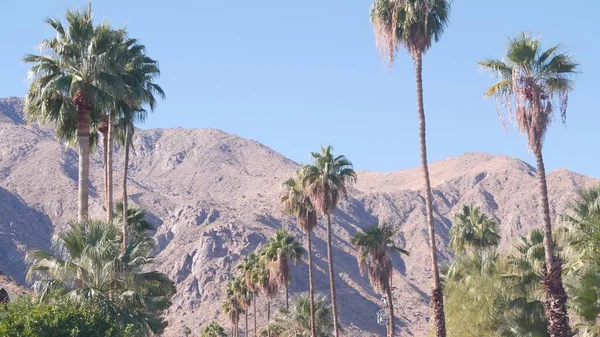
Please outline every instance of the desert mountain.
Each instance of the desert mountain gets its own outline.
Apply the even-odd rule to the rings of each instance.
[[[279,227],[287,226],[305,241],[305,236],[294,228],[294,221],[282,213],[279,203],[280,185],[299,165],[257,142],[212,129],[175,129],[136,130],[128,183],[133,204],[148,211],[156,228],[158,269],[170,275],[177,283],[178,292],[167,314],[170,326],[165,336],[177,336],[185,324],[197,334],[202,326],[214,318],[226,324],[219,305],[224,284],[243,256],[257,248]],[[347,336],[384,336],[384,327],[377,324],[375,315],[382,305],[381,297],[372,291],[367,280],[360,276],[349,237],[359,230],[373,224],[378,219],[395,221],[400,229],[397,241],[411,252],[410,257],[395,260],[394,296],[403,335],[425,336],[429,317],[430,269],[420,169],[387,173],[361,172],[347,199],[335,214],[334,254],[340,312]],[[25,124],[22,115],[22,101],[17,98],[0,99],[0,208],[0,270],[24,283],[23,253],[32,248],[49,249],[51,233],[74,218],[76,210],[77,153],[56,140],[52,128]],[[538,191],[534,168],[519,159],[479,153],[470,153],[431,164],[439,253],[442,259],[452,258],[447,249],[448,233],[453,216],[465,204],[478,205],[501,223],[502,244],[505,248],[515,236],[540,225]],[[598,183],[598,180],[565,170],[557,170],[547,175],[552,214],[555,220],[578,189]],[[315,231],[316,291],[328,295],[325,231],[322,225]],[[93,217],[103,218],[102,161],[98,151],[92,158],[90,211]],[[303,263],[294,268],[291,295],[307,291],[307,266]],[[122,167],[121,153],[116,151],[115,196],[119,196]],[[259,325],[265,325],[265,314],[258,317]],[[261,301],[256,305],[266,311],[265,302]],[[282,304],[280,295],[274,306]]]

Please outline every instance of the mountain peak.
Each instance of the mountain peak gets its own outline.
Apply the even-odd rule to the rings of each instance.
[[[25,124],[23,112],[24,104],[24,99],[17,97],[8,97],[4,98],[0,98],[0,120],[7,119],[17,124]]]

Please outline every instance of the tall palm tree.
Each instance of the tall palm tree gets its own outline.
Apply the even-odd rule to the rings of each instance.
[[[498,246],[500,238],[496,231],[496,222],[488,218],[487,215],[481,212],[479,207],[467,206],[465,205],[460,213],[455,214],[454,222],[450,232],[450,239],[449,246],[457,253],[464,253],[466,249],[471,250],[479,250],[488,247]]]
[[[450,2],[446,0],[427,0],[425,7],[422,0],[375,0],[371,8],[370,16],[374,29],[377,46],[382,54],[392,66],[399,45],[403,45],[413,59],[416,78],[417,108],[419,123],[419,131],[421,164],[424,178],[425,196],[433,279],[433,289],[432,298],[436,336],[441,337],[446,336],[443,302],[443,290],[440,282],[437,258],[431,187],[427,158],[426,135],[426,124],[423,98],[422,59],[433,43],[439,40],[447,25],[450,8]]]
[[[234,298],[227,297],[222,303],[221,306],[223,312],[229,319],[232,324],[231,331],[232,331],[231,336],[234,337],[238,337],[237,330],[239,323],[240,308]]]
[[[274,337],[307,337],[313,335],[310,320],[311,313],[310,310],[310,299],[305,295],[301,295],[293,299],[292,304],[290,309],[281,308],[279,313],[269,325],[269,330]],[[316,328],[316,332],[314,335],[318,337],[327,337],[332,336],[333,326],[331,311],[331,307],[326,305],[324,297],[320,297],[315,300]]]
[[[278,284],[272,277],[268,267],[268,263],[264,257],[261,252],[260,256],[259,261],[251,276],[253,284],[257,285],[267,300],[267,322],[270,322],[271,318],[271,300],[273,296],[278,290]],[[268,337],[271,337],[270,332]]]
[[[77,301],[91,300],[103,306],[126,324],[133,324],[142,331],[158,333],[164,329],[165,325],[159,317],[159,313],[170,306],[170,298],[175,292],[174,282],[165,275],[155,271],[147,271],[148,266],[154,262],[150,255],[154,247],[154,240],[136,226],[129,226],[131,239],[125,253],[120,254],[120,228],[116,224],[89,220],[84,222],[71,224],[68,230],[53,235],[54,254],[38,250],[29,251],[26,256],[26,260],[29,264],[27,279],[35,282],[34,287],[41,292],[41,300],[45,300],[50,292],[58,290],[65,296]]]
[[[310,165],[303,166],[301,174],[302,183],[315,209],[327,218],[327,249],[333,320],[335,337],[339,337],[339,322],[337,316],[337,311],[335,287],[335,278],[332,248],[331,214],[336,208],[340,199],[345,197],[347,193],[347,189],[350,184],[356,181],[357,177],[352,164],[344,155],[334,156],[332,146],[321,147],[321,153],[311,152],[314,163]]]
[[[284,191],[281,198],[284,210],[287,214],[295,216],[297,221],[297,226],[303,230],[307,235],[308,264],[309,270],[309,292],[310,306],[311,336],[316,337],[316,331],[314,309],[315,311],[314,294],[313,265],[312,254],[312,232],[317,225],[317,214],[308,196],[302,187],[302,176],[303,168],[301,167],[296,172],[295,177],[289,179],[284,182],[283,187]]]
[[[27,55],[23,61],[33,64],[29,74],[32,81],[25,99],[25,115],[29,122],[51,123],[55,125],[58,138],[70,142],[77,141],[79,148],[78,209],[78,220],[82,221],[88,218],[90,133],[93,124],[97,124],[102,110],[113,102],[115,97],[121,95],[125,87],[118,73],[118,50],[113,42],[117,34],[107,23],[94,26],[91,7],[85,12],[69,10],[65,13],[66,27],[60,20],[50,19],[45,20],[56,32],[56,36],[42,41],[40,47],[45,53],[41,55]]]
[[[576,72],[578,65],[569,54],[560,51],[561,45],[555,45],[546,50],[541,49],[541,40],[526,33],[522,33],[515,38],[509,40],[509,44],[504,60],[487,59],[478,63],[485,69],[490,71],[500,81],[488,88],[484,95],[488,97],[495,96],[508,110],[509,119],[515,120],[521,133],[527,134],[528,146],[536,158],[542,207],[542,218],[545,230],[545,268],[546,312],[549,322],[549,332],[552,337],[572,335],[566,304],[567,295],[564,289],[561,275],[562,265],[560,260],[553,255],[552,244],[552,228],[548,198],[546,175],[542,152],[544,137],[553,118],[555,108],[559,109],[564,124],[566,117],[568,94],[572,88],[572,76]]]
[[[232,323],[235,323],[235,336],[239,336],[239,314],[244,310],[244,306],[246,302],[246,289],[245,282],[244,278],[240,276],[230,279],[226,286],[226,293],[227,299],[231,304],[232,308],[236,308],[237,312],[237,317],[234,322],[232,319]],[[246,321],[247,324],[247,318]]]
[[[245,257],[241,263],[238,268],[242,270],[242,275],[244,278],[246,287],[250,293],[252,302],[253,310],[254,336],[257,336],[257,321],[256,300],[256,296],[261,284],[257,283],[257,279],[255,276],[259,267],[259,258],[257,252],[252,252]]]
[[[149,107],[150,111],[154,111],[157,103],[156,96],[165,99],[165,94],[162,88],[157,84],[152,81],[160,75],[160,70],[156,61],[148,57],[145,53],[145,46],[138,43],[137,39],[128,39],[122,44],[126,60],[126,71],[120,75],[124,82],[130,90],[126,91],[127,95],[122,96],[115,107],[116,113],[120,115],[119,119],[116,123],[115,137],[124,150],[124,162],[122,188],[122,201],[124,209],[128,209],[128,204],[127,181],[130,148],[133,146],[132,141],[135,123],[144,121],[147,115],[147,110],[143,107]],[[126,245],[127,239],[125,227],[123,227],[123,250]],[[123,215],[122,225],[126,223],[126,211]],[[108,186],[110,190],[113,186]]]
[[[292,234],[288,233],[285,229],[279,229],[269,240],[262,250],[262,254],[268,265],[271,279],[276,282],[278,287],[284,287],[286,294],[286,308],[289,308],[289,296],[288,287],[291,280],[291,273],[289,267],[290,262],[295,264],[302,259],[305,252],[301,245]]]
[[[362,275],[367,274],[371,285],[379,292],[387,296],[388,308],[388,337],[394,337],[394,312],[393,299],[391,285],[391,279],[393,275],[393,268],[391,254],[395,252],[408,255],[408,251],[396,246],[394,242],[394,237],[397,232],[393,225],[386,223],[382,223],[368,228],[365,232],[356,234],[351,238],[351,242],[357,250],[357,258],[360,271]]]

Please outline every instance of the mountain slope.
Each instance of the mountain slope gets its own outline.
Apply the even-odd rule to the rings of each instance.
[[[284,215],[279,204],[280,184],[295,171],[297,164],[261,144],[217,130],[178,129],[136,130],[130,166],[129,192],[134,205],[148,211],[156,227],[158,269],[168,274],[177,282],[178,292],[167,314],[170,325],[165,336],[177,336],[185,324],[198,334],[201,326],[214,318],[226,323],[219,306],[224,284],[243,256],[260,246],[276,229],[284,225],[296,232],[293,219]],[[335,226],[334,247],[340,315],[348,336],[382,335],[384,328],[376,323],[376,314],[382,304],[381,297],[373,292],[366,279],[360,277],[349,238],[359,230],[373,224],[378,219],[396,221],[401,229],[397,241],[412,253],[403,260],[395,259],[394,293],[402,335],[423,336],[428,326],[429,310],[430,274],[424,204],[420,168],[390,173],[359,172],[358,181],[333,217]],[[0,260],[0,269],[22,282],[24,266],[20,260],[25,250],[37,247],[48,249],[52,226],[60,227],[72,219],[76,212],[77,154],[57,142],[50,128],[23,125],[20,99],[0,99],[0,143],[9,145],[0,149],[0,254],[9,257],[10,265]],[[502,245],[506,247],[514,236],[539,226],[538,191],[534,168],[518,159],[477,153],[471,153],[430,164],[441,259],[451,258],[447,250],[448,234],[453,216],[465,204],[475,204],[501,222]],[[577,189],[599,183],[596,179],[585,177],[563,169],[547,175],[553,219],[560,213]],[[315,237],[316,290],[328,295],[325,231],[321,223]],[[90,208],[92,216],[103,218],[101,154],[92,155]],[[293,269],[291,295],[308,290],[306,264],[302,263]],[[120,199],[122,154],[117,150],[115,166],[115,196]],[[16,230],[3,224],[16,222],[15,218],[23,224]],[[263,314],[266,308],[262,299],[256,304]],[[265,314],[258,316],[259,325],[266,324]],[[283,297],[279,296],[274,305],[280,306]],[[305,241],[305,236],[298,232],[300,239]]]

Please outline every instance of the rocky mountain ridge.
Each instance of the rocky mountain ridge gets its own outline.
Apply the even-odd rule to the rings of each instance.
[[[222,295],[222,287],[243,256],[257,248],[279,227],[286,226],[305,241],[305,236],[294,228],[294,220],[284,215],[279,204],[280,184],[293,173],[298,164],[257,142],[212,129],[174,129],[136,130],[128,183],[132,202],[149,212],[151,220],[157,227],[157,268],[176,280],[178,292],[173,305],[166,314],[170,325],[165,336],[178,336],[184,324],[197,333],[201,326],[214,319],[227,324],[217,305]],[[395,221],[401,230],[396,241],[411,252],[410,257],[395,260],[394,295],[402,335],[424,336],[428,327],[429,312],[430,272],[421,171],[416,169],[387,173],[359,172],[358,181],[335,213],[334,254],[340,316],[348,336],[378,336],[384,334],[384,327],[377,324],[375,316],[381,305],[381,296],[373,292],[367,280],[360,276],[349,237],[359,230],[373,224],[378,219]],[[23,283],[25,267],[21,257],[31,248],[49,249],[51,233],[73,219],[76,210],[77,153],[57,141],[50,126],[25,125],[22,115],[22,102],[19,98],[0,99],[0,155],[0,269]],[[539,202],[535,169],[523,161],[508,157],[477,153],[470,153],[430,164],[439,251],[441,259],[452,258],[447,249],[448,233],[453,216],[465,204],[474,204],[499,221],[503,247],[507,247],[514,236],[539,226]],[[596,184],[599,180],[564,170],[557,170],[547,175],[553,220],[558,216],[578,189]],[[90,211],[93,217],[103,218],[102,163],[98,150],[91,159]],[[316,290],[328,295],[328,286],[324,227],[320,224],[315,237]],[[293,268],[292,295],[308,290],[306,263]],[[116,195],[120,195],[122,165],[121,152],[116,151],[115,171]],[[257,305],[263,313],[266,305],[262,300]],[[265,315],[259,315],[259,325],[265,324]]]

